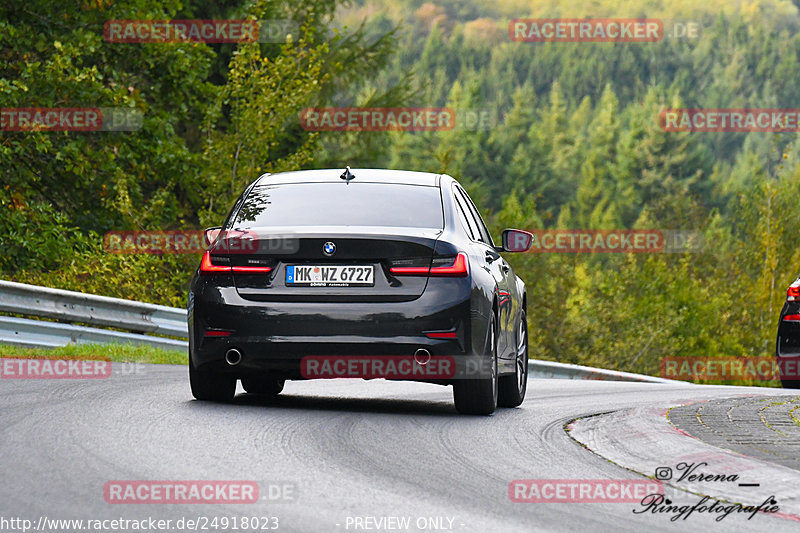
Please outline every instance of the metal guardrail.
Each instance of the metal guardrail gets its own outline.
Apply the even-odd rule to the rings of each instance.
[[[153,333],[188,338],[186,310],[182,309],[121,299],[5,281],[0,280],[0,312],[11,313],[102,326],[119,328],[134,333],[129,333],[68,324],[0,316],[0,342],[26,346],[52,347],[75,343],[118,343],[143,344],[172,349],[184,349],[188,346],[186,341],[150,336],[143,333]]]
[[[189,347],[186,341],[153,336],[58,323],[3,316],[0,316],[0,343],[11,344],[26,347],[53,347],[64,346],[68,344],[122,344],[147,345],[169,350],[185,350]]]
[[[20,314],[122,329],[136,333],[130,333],[77,325],[0,316],[0,343],[31,347],[52,347],[83,343],[117,343],[144,344],[167,349],[186,350],[188,345],[187,341],[144,335],[145,332],[188,338],[186,310],[164,306],[0,280],[0,312]],[[666,383],[675,381],[656,377],[555,362],[531,359],[529,363],[529,377],[534,378],[546,378]]]
[[[549,361],[529,359],[529,378],[546,378],[588,380],[617,381],[652,383],[684,383],[679,381],[638,374],[597,368]]]

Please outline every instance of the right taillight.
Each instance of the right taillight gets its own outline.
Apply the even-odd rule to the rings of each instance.
[[[790,285],[787,291],[787,295],[786,300],[789,301],[793,301],[800,300],[800,279]]]
[[[467,255],[463,252],[459,252],[456,256],[435,257],[432,261],[430,266],[397,266],[397,265],[390,267],[390,272],[395,275],[425,275],[437,277],[464,277],[468,275],[469,271],[469,267]]]
[[[430,269],[430,276],[451,277],[464,277],[468,275],[469,271],[469,265],[467,256],[465,252],[460,252],[452,259],[446,258],[435,258]]]

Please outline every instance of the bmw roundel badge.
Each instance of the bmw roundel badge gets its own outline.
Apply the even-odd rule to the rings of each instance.
[[[336,249],[336,245],[332,242],[329,241],[323,244],[323,253],[327,256],[331,256],[335,253]]]

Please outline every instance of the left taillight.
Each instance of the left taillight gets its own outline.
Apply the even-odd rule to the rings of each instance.
[[[200,270],[201,273],[210,274],[218,274],[231,273],[230,259],[225,257],[216,257],[214,261],[212,261],[210,251],[206,251],[203,256],[201,261]],[[227,264],[218,264],[223,262]]]
[[[230,336],[232,332],[229,330],[208,329],[205,333],[205,337],[226,337]]]
[[[200,272],[207,274],[228,274],[232,273],[251,274],[265,274],[270,272],[272,268],[268,266],[231,266],[229,257],[216,256],[212,259],[210,251],[206,251],[203,256],[200,267]]]
[[[791,284],[787,290],[787,294],[786,301],[793,301],[800,300],[800,280],[797,280]]]

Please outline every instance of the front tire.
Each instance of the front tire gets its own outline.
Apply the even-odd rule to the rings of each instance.
[[[453,384],[453,391],[455,407],[459,413],[473,415],[490,415],[496,410],[498,403],[497,354],[497,340],[496,336],[497,326],[497,319],[493,316],[489,331],[488,346],[491,362],[490,377],[482,379],[466,380],[459,380]]]
[[[527,388],[528,370],[528,348],[527,319],[524,309],[521,314],[521,322],[518,330],[517,347],[515,359],[515,375],[503,376],[499,378],[498,401],[498,405],[504,407],[518,407],[524,400]]]
[[[232,400],[235,394],[236,384],[236,379],[231,377],[217,375],[206,372],[201,372],[195,369],[190,358],[189,365],[189,376],[192,393],[195,398],[202,401],[227,402]]]

